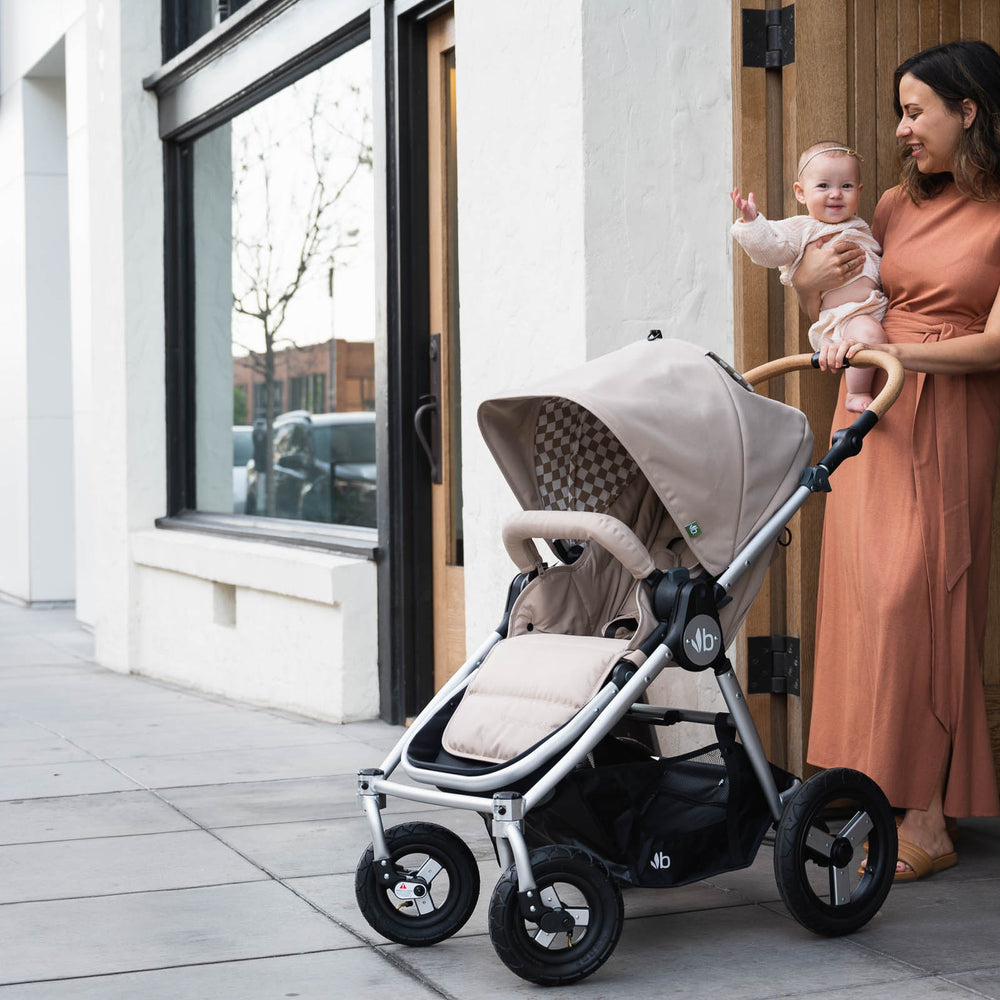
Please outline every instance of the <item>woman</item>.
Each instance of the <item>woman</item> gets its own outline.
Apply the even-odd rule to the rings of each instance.
[[[907,372],[902,396],[867,440],[862,455],[840,467],[826,509],[820,576],[813,711],[808,759],[819,766],[852,766],[873,776],[902,815],[896,881],[912,880],[952,866],[957,858],[946,818],[1000,813],[983,696],[981,662],[987,603],[992,499],[1000,414],[1000,56],[983,42],[958,42],[929,49],[904,62],[895,73],[895,101],[902,161],[901,184],[882,195],[871,228],[883,247],[882,280],[890,304],[883,323],[888,342],[870,347],[895,355]],[[840,283],[861,255],[859,249],[844,245],[809,249],[794,281],[804,308],[815,318],[821,291]],[[820,367],[836,371],[866,343],[846,341],[823,348]],[[847,426],[843,385],[833,427]]]

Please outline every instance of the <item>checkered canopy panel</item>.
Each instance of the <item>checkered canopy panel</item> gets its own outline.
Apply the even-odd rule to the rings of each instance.
[[[535,470],[543,509],[606,513],[639,472],[638,466],[623,446],[601,420],[575,402],[560,397],[550,397],[540,407],[535,432]]]

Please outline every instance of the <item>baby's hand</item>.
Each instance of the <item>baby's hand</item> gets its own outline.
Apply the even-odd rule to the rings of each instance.
[[[755,203],[753,192],[748,193],[748,197],[745,201],[740,197],[739,188],[734,188],[730,195],[733,202],[740,214],[743,222],[751,222],[755,220],[758,214]]]

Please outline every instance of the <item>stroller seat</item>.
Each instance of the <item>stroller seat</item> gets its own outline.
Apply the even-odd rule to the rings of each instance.
[[[648,633],[652,617],[645,592],[637,584],[657,569],[646,547],[626,524],[607,514],[573,511],[525,511],[507,520],[502,537],[510,555],[521,571],[539,570],[541,574],[524,589],[511,611],[509,635],[493,648],[469,686],[442,734],[442,748],[454,757],[500,764],[514,759],[559,729],[593,699],[623,656],[639,664],[645,659],[636,647]],[[589,544],[573,565],[546,568],[534,544],[533,537],[569,537]],[[617,580],[612,601],[596,598],[592,580]]]
[[[443,733],[442,747],[453,756],[491,763],[503,763],[520,755],[563,725],[594,697],[631,642],[626,639],[539,633],[515,636],[497,644],[473,680]]]

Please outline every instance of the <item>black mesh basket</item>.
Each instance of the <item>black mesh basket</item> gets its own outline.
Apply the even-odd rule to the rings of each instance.
[[[656,759],[636,745],[619,739],[609,739],[595,750],[593,766],[578,767],[560,784],[550,801],[526,814],[525,833],[530,847],[555,843],[577,845],[599,856],[622,883],[646,887],[677,886],[750,865],[773,819],[743,746],[737,743],[724,714],[716,722],[717,743],[677,757]],[[771,765],[779,792],[790,786],[793,776]]]

